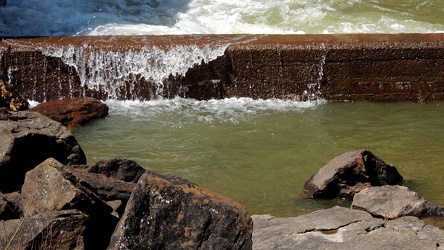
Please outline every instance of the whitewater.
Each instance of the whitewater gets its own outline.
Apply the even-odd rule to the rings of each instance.
[[[444,31],[444,1],[438,0],[352,0],[348,1],[336,0],[245,0],[241,1],[229,0],[186,0],[182,1],[166,0],[84,0],[73,1],[53,0],[8,0],[0,9],[0,36],[6,37],[21,36],[93,35],[153,35],[176,34],[300,34],[357,33],[431,33]]]

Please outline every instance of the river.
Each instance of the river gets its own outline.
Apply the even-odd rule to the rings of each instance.
[[[252,215],[267,213],[280,216],[295,216],[337,204],[348,205],[339,200],[328,201],[307,199],[303,194],[303,185],[315,172],[336,156],[345,152],[365,148],[370,150],[389,164],[396,166],[405,179],[405,185],[436,204],[444,205],[444,193],[439,190],[444,184],[441,154],[444,143],[443,119],[444,103],[377,103],[361,102],[357,103],[341,102],[295,102],[276,100],[231,99],[203,101],[176,98],[171,100],[161,100],[145,102],[131,101],[122,102],[106,101],[111,108],[109,117],[95,122],[73,132],[87,154],[89,162],[119,157],[133,159],[144,167],[157,173],[180,176],[236,199],[245,204]]]
[[[377,33],[428,33],[444,31],[444,1],[436,0],[328,0],[220,0],[86,0],[71,1],[51,0],[7,0],[6,6],[0,8],[0,36],[99,35],[151,35],[174,34],[239,34],[243,33],[266,34]]]

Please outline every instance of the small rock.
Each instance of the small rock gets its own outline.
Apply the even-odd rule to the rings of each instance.
[[[370,187],[363,190],[354,196],[352,204],[352,208],[366,211],[370,213],[374,216],[390,219],[398,218],[404,216],[423,216],[427,215],[431,216],[436,215],[444,215],[444,208],[427,201],[417,193],[409,190],[407,187],[395,185],[393,186]]]
[[[178,177],[165,177],[147,171],[140,178],[132,194],[124,212],[113,234],[108,249],[195,249],[251,249],[252,221],[243,205],[231,199],[185,180]]]
[[[71,129],[75,128],[92,120],[98,118],[107,117],[109,109],[107,105],[96,99],[87,97],[79,97],[70,99],[63,100],[59,100],[42,103],[29,110],[37,112],[63,124],[65,126]]]
[[[384,161],[377,157],[368,150],[364,149],[345,153],[336,157],[323,167],[304,184],[304,193],[313,198],[339,198],[352,199],[354,195],[363,189],[372,186],[393,185],[402,183],[403,179],[395,167],[385,163]]]

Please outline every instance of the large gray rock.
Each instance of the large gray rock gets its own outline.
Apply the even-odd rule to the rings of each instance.
[[[323,167],[306,182],[304,186],[304,193],[313,198],[338,198],[352,199],[354,195],[363,189],[372,186],[393,185],[402,183],[403,179],[395,167],[386,163],[366,149],[359,150],[345,153],[336,157]]]
[[[67,210],[63,211],[58,211],[36,215],[32,217],[27,217],[20,219],[10,220],[2,222],[0,237],[0,249],[48,249],[54,250],[65,249],[70,249],[81,250],[86,248],[85,244],[86,228],[88,216],[76,210]],[[9,248],[6,246],[10,243]]]
[[[369,249],[376,250],[382,249],[387,250],[410,249],[444,249],[444,231],[436,227],[426,224],[417,218],[410,216],[388,221],[373,217],[367,212],[341,207],[332,207],[334,208],[319,211],[293,218],[280,218],[267,215],[256,215],[252,216],[254,225],[253,238],[253,249],[257,250],[282,249],[302,249],[306,250],[315,249],[350,250],[354,249],[367,250]]]
[[[165,177],[147,171],[139,180],[128,202],[126,209],[115,230],[108,249],[251,249],[252,221],[244,206],[229,198],[187,181],[178,177]]]
[[[9,112],[0,110],[0,192],[7,193],[20,190],[23,183],[25,173],[33,168],[51,156],[65,165],[74,164],[86,164],[86,159],[85,154],[76,140],[69,130],[61,124],[35,112],[22,111],[18,112]]]
[[[444,215],[444,208],[442,207],[427,201],[417,193],[409,190],[407,187],[395,185],[393,186],[370,187],[363,190],[354,196],[352,204],[352,208],[366,211],[375,216],[390,219],[398,218],[404,216],[423,216]]]

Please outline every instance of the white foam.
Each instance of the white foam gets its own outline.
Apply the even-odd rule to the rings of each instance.
[[[165,117],[170,117],[173,125],[178,123],[177,116],[182,117],[181,123],[205,122],[203,123],[226,122],[237,123],[241,121],[263,113],[281,111],[281,112],[292,111],[302,111],[307,108],[315,107],[326,103],[326,101],[321,99],[303,102],[277,99],[257,100],[249,98],[229,98],[217,100],[199,101],[192,99],[186,99],[177,97],[173,99],[166,99],[146,101],[126,101],[108,100],[104,102],[110,107],[110,115],[121,115],[126,116],[133,120],[152,120],[159,116],[164,120]]]
[[[224,54],[228,44],[220,44],[215,47],[191,45],[187,46],[181,45],[175,45],[167,50],[164,50],[154,46],[152,47],[146,46],[139,49],[129,49],[125,51],[104,51],[106,50],[95,51],[87,45],[81,46],[70,45],[62,47],[45,47],[40,49],[44,55],[62,58],[63,62],[76,68],[79,75],[82,86],[86,86],[90,89],[98,90],[100,86],[107,92],[108,98],[115,99],[119,97],[118,88],[125,87],[128,82],[131,89],[125,89],[130,94],[135,90],[131,88],[136,84],[136,74],[155,82],[158,96],[162,91],[164,82],[170,75],[177,76],[183,76],[190,68],[203,62],[206,63]]]
[[[32,108],[40,104],[41,103],[33,100],[28,100],[29,108]]]

